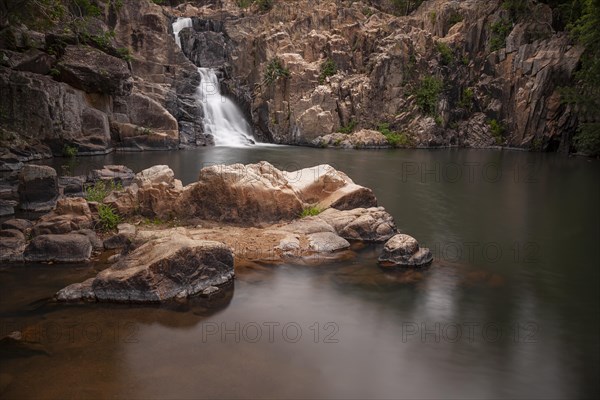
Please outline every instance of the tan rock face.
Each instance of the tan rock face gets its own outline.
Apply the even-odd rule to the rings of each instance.
[[[33,227],[32,232],[35,236],[46,234],[62,234],[85,229],[89,229],[93,227],[93,216],[86,200],[82,198],[63,198],[58,201],[55,210],[41,217]]]
[[[211,166],[201,170],[198,182],[186,187],[178,201],[175,207],[179,215],[224,222],[235,222],[245,224],[271,223],[283,220],[291,220],[299,216],[303,207],[302,203],[281,171],[277,169],[267,162],[244,165],[240,164]]]
[[[175,298],[184,298],[199,294],[208,289],[229,282],[233,277],[233,256],[230,250],[221,243],[209,241],[194,240],[172,232],[168,237],[152,240],[144,244],[109,268],[102,271],[94,278],[67,287],[58,292],[57,297],[59,301],[76,301],[80,300],[95,301],[142,303],[160,302]]]

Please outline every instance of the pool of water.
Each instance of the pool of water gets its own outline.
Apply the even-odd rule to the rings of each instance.
[[[107,265],[5,265],[0,268],[0,312],[2,335],[20,328],[29,342],[26,346],[0,343],[0,395],[4,398],[202,398],[576,398],[598,396],[599,353],[600,225],[600,161],[556,155],[492,150],[418,150],[346,151],[279,146],[241,149],[211,148],[177,152],[121,153],[80,159],[78,165],[64,167],[76,174],[107,164],[124,164],[136,171],[157,164],[168,164],[185,184],[195,181],[201,167],[217,163],[247,163],[265,160],[286,171],[328,162],[361,184],[372,188],[383,206],[393,215],[399,228],[432,249],[435,259],[430,267],[416,271],[383,272],[376,263],[379,246],[365,246],[352,261],[312,266],[256,266],[239,269],[235,283],[216,298],[163,306],[135,307],[120,305],[57,305],[47,300],[61,287],[94,275]],[[65,160],[50,161],[59,171]]]

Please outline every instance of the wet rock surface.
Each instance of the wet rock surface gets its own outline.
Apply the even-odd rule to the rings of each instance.
[[[381,255],[378,260],[381,265],[385,267],[397,266],[400,267],[417,267],[431,264],[433,257],[429,249],[420,247],[416,239],[406,234],[397,234],[388,240],[384,247]]]

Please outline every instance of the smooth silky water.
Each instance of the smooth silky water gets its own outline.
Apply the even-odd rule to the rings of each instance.
[[[0,270],[0,310],[3,334],[19,328],[33,343],[22,348],[1,344],[0,390],[3,398],[341,398],[577,398],[598,395],[599,335],[599,246],[600,163],[596,160],[510,151],[446,150],[345,151],[282,146],[278,147],[212,148],[176,152],[116,153],[101,157],[80,158],[67,168],[76,175],[106,164],[125,164],[137,171],[156,164],[168,164],[185,184],[195,181],[201,167],[218,163],[247,163],[266,160],[287,171],[326,162],[350,175],[356,182],[372,188],[381,204],[394,216],[399,228],[432,249],[436,258],[430,267],[416,271],[383,271],[377,264],[378,246],[359,248],[355,260],[311,266],[257,266],[238,269],[234,285],[210,301],[203,299],[165,306],[87,305],[57,305],[48,300],[60,287],[91,277],[108,264],[80,265],[4,265]],[[59,171],[64,158],[50,161]]]

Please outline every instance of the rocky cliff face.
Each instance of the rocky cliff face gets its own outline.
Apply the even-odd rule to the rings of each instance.
[[[196,66],[218,68],[224,90],[241,104],[259,139],[278,143],[309,144],[330,143],[319,138],[337,131],[381,128],[393,145],[425,147],[450,145],[476,147],[503,145],[551,151],[568,151],[576,120],[568,106],[561,103],[557,89],[568,82],[577,66],[582,49],[572,45],[565,33],[552,30],[552,10],[544,4],[531,3],[531,13],[515,20],[498,2],[427,0],[409,16],[394,16],[393,2],[325,0],[274,1],[271,9],[261,9],[257,3],[241,9],[235,0],[198,1],[160,6],[148,0],[96,2],[101,10],[86,44],[65,32],[40,33],[24,26],[5,26],[0,33],[0,100],[4,159],[31,158],[49,151],[30,145],[42,142],[56,154],[64,151],[65,145],[77,147],[80,154],[105,152],[114,149],[165,149],[212,144],[212,138],[202,132],[202,110],[194,96],[200,81]],[[182,51],[175,44],[170,26],[176,16],[193,17],[193,27],[181,31]],[[7,155],[6,147],[18,149]]]
[[[409,16],[394,16],[391,2],[326,1],[298,0],[275,2],[271,11],[261,12],[256,5],[242,11],[232,0],[201,7],[181,6],[175,12],[195,18],[193,30],[185,33],[184,53],[199,66],[221,67],[226,77],[224,83],[247,109],[257,130],[266,138],[279,143],[321,143],[316,138],[346,127],[372,129],[383,123],[402,137],[401,145],[434,146],[453,145],[478,147],[504,145],[545,150],[567,150],[575,121],[568,106],[560,104],[557,86],[567,84],[578,63],[582,49],[572,45],[564,32],[555,32],[552,27],[552,10],[545,4],[533,4],[533,14],[514,21],[499,2],[428,0]],[[277,58],[290,75],[283,73],[272,81],[265,78]]]

